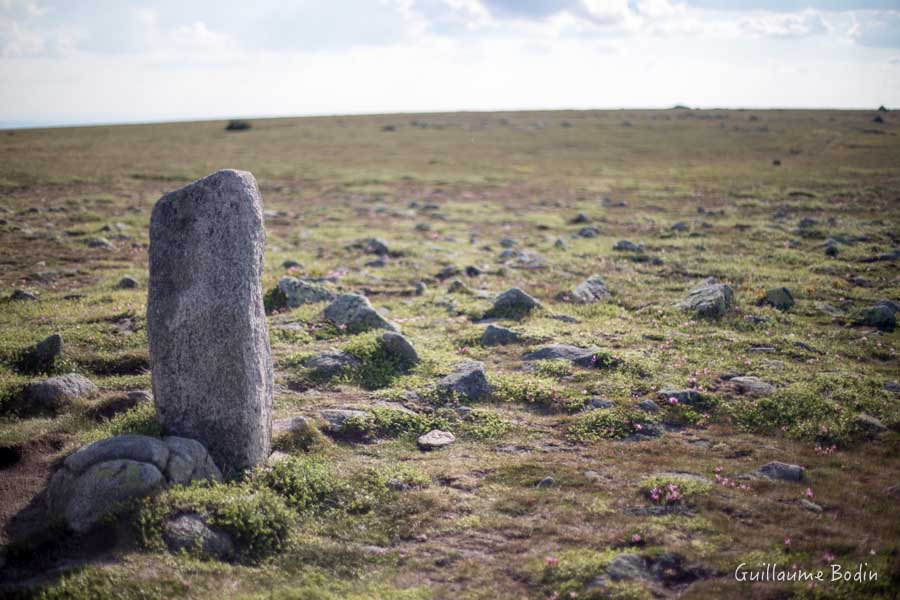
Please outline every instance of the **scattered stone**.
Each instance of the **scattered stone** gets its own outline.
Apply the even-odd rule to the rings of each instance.
[[[461,272],[459,268],[453,265],[449,265],[442,268],[435,276],[439,281],[443,281],[452,277],[458,276]]]
[[[589,368],[596,366],[596,356],[600,349],[595,347],[584,348],[563,344],[553,344],[538,349],[523,356],[523,360],[528,361],[566,359],[579,366]]]
[[[150,272],[147,323],[154,397],[160,422],[167,433],[200,440],[229,477],[266,460],[270,453],[273,374],[261,286],[265,238],[261,200],[255,178],[246,171],[222,170],[162,197],[153,208],[150,227]]]
[[[530,314],[533,310],[541,308],[542,304],[519,288],[511,288],[498,296],[495,300],[491,309],[485,313],[484,318],[498,318],[521,319]]]
[[[536,488],[540,489],[544,489],[552,487],[556,484],[555,480],[552,476],[547,476],[542,479],[536,484]]]
[[[460,280],[457,279],[452,282],[448,289],[448,293],[456,293],[473,294],[473,291],[465,284]]]
[[[272,425],[272,433],[273,437],[294,435],[306,431],[310,426],[308,419],[302,416],[296,416],[288,418],[273,420]]]
[[[643,244],[635,243],[628,240],[619,240],[614,244],[612,248],[614,251],[625,252],[643,252],[644,248]]]
[[[103,237],[92,237],[87,240],[87,245],[91,248],[110,249],[114,249],[115,247],[109,240]]]
[[[802,466],[775,461],[773,461],[761,467],[750,475],[753,476],[766,479],[795,482],[799,482],[803,480],[804,476],[804,470]]]
[[[348,333],[353,334],[375,329],[386,329],[392,331],[399,331],[398,326],[390,322],[377,312],[366,297],[358,294],[344,294],[339,296],[325,308],[324,313],[325,318]]]
[[[772,384],[768,383],[757,377],[751,376],[732,377],[729,381],[739,393],[754,396],[768,396],[775,392],[775,388]]]
[[[613,558],[605,567],[605,571],[611,580],[615,582],[620,581],[642,579],[646,577],[647,573],[647,563],[645,559],[639,555],[634,553],[620,553]]]
[[[209,525],[203,517],[196,513],[190,512],[188,513],[181,513],[167,520],[163,527],[163,539],[170,551],[177,553],[183,551],[190,553],[198,552],[206,556],[226,561],[234,555],[235,547],[231,536],[224,531],[214,526]]]
[[[585,406],[584,411],[601,409],[602,410],[611,408],[615,406],[615,402],[607,399],[597,397],[595,398],[591,398]]]
[[[427,291],[427,287],[424,282],[418,281],[420,282],[416,282],[414,287],[415,295],[419,296],[423,295]]]
[[[765,296],[759,304],[767,304],[779,310],[786,311],[793,307],[795,303],[794,299],[790,291],[786,287],[774,288],[767,291]]]
[[[491,395],[491,388],[487,380],[483,363],[475,361],[466,361],[460,365],[451,373],[438,382],[437,389],[446,396],[452,396],[456,399],[469,402],[476,401],[486,398]]]
[[[602,278],[598,275],[592,275],[573,289],[572,291],[562,296],[562,299],[575,303],[582,304],[590,304],[598,302],[606,298],[610,297],[611,293],[607,288]]]
[[[896,381],[886,381],[883,386],[884,390],[896,394],[900,394],[900,384]]]
[[[659,405],[655,402],[649,399],[645,399],[638,403],[638,408],[652,414],[660,411]]]
[[[679,221],[672,225],[670,229],[673,231],[683,232],[689,230],[690,228],[689,224],[684,221]]]
[[[330,379],[341,375],[350,369],[359,365],[362,363],[357,358],[347,352],[335,350],[330,350],[318,354],[304,361],[304,366],[309,370],[312,377],[318,379]]]
[[[857,321],[858,325],[875,327],[883,331],[894,331],[897,324],[896,314],[898,310],[898,304],[888,300],[882,300],[870,308],[865,310],[861,316]]]
[[[302,265],[297,261],[292,259],[288,259],[284,261],[283,262],[281,267],[285,269],[298,268]]]
[[[119,289],[134,289],[139,287],[139,282],[134,277],[130,276],[124,276],[117,282],[116,287]]]
[[[574,224],[581,224],[589,222],[589,217],[584,212],[580,212],[570,221]]]
[[[698,317],[713,319],[719,319],[733,308],[734,296],[732,288],[725,284],[716,283],[714,278],[709,278],[689,292],[687,298],[678,304],[679,308],[686,311],[695,313]]]
[[[853,417],[851,425],[864,436],[868,438],[874,438],[888,429],[878,418],[866,413],[859,413]]]
[[[666,386],[661,389],[657,392],[657,397],[663,402],[668,403],[670,398],[676,398],[680,404],[693,405],[702,401],[703,397],[700,392],[692,389],[680,389]]]
[[[430,431],[427,433],[418,437],[417,442],[418,447],[423,450],[435,450],[449,445],[455,442],[456,438],[452,433],[436,429]]]
[[[325,409],[320,411],[320,416],[325,420],[325,431],[335,434],[339,434],[344,433],[348,420],[364,420],[368,418],[368,413],[360,410],[344,409]]]
[[[384,256],[380,256],[373,260],[365,262],[364,266],[368,267],[377,268],[381,268],[387,266],[387,260]]]
[[[578,235],[583,238],[593,238],[600,234],[600,230],[595,227],[585,227],[579,230]]]
[[[130,500],[151,494],[168,485],[182,484],[201,479],[220,481],[222,475],[202,444],[194,440],[169,436],[163,440],[141,435],[124,435],[98,441],[80,449],[65,459],[62,467],[51,477],[46,496],[47,505],[51,515],[61,517],[69,528],[77,532],[85,532],[107,516],[117,514],[128,508]]]
[[[35,301],[38,299],[36,295],[32,293],[25,290],[19,289],[15,289],[9,297],[10,300],[15,301]]]
[[[521,341],[521,335],[513,330],[500,326],[489,324],[483,333],[480,342],[482,346],[492,346],[513,344]]]
[[[385,332],[380,339],[380,343],[390,357],[394,358],[402,365],[407,368],[419,363],[420,359],[415,349],[407,338],[396,332]]]
[[[23,365],[27,365],[28,369],[37,372],[49,372],[54,366],[56,361],[63,352],[63,340],[59,332],[49,336],[40,342],[24,351],[21,361]]]
[[[338,295],[325,288],[293,277],[285,276],[280,279],[278,283],[278,289],[285,297],[286,305],[291,308],[295,308],[307,304],[333,301]]]
[[[476,266],[471,265],[466,267],[464,271],[466,276],[471,277],[475,277],[479,276],[483,274],[483,270]]]
[[[823,513],[823,507],[805,498],[801,498],[799,502],[800,506],[809,511],[815,513]]]
[[[70,402],[78,398],[90,396],[98,392],[97,386],[84,376],[75,373],[54,377],[41,381],[28,384],[25,388],[24,393],[25,398],[34,409],[38,410],[57,411]]]
[[[814,307],[821,312],[825,314],[834,317],[844,316],[844,312],[837,308],[825,302],[819,301],[814,302]]]
[[[542,269],[546,267],[546,262],[544,258],[538,254],[530,251],[514,249],[507,249],[500,254],[499,259],[510,268],[523,269],[527,270],[532,269]]]
[[[380,239],[374,238],[368,238],[366,239],[360,240],[351,244],[351,248],[361,250],[365,253],[370,254],[375,254],[381,256],[389,255],[389,250],[386,242]]]
[[[831,238],[830,238],[825,241],[823,245],[826,256],[833,257],[837,256],[839,253],[839,249],[837,241]]]
[[[514,240],[510,238],[504,238],[499,241],[501,247],[506,248],[512,248],[516,246],[517,242]]]

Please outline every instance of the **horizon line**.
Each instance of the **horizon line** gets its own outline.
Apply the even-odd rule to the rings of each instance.
[[[293,114],[221,115],[213,117],[191,117],[168,119],[144,119],[113,121],[96,120],[64,121],[38,121],[34,120],[14,121],[0,121],[0,131],[13,131],[78,128],[204,123],[233,120],[264,120],[357,117],[383,117],[413,115],[442,115],[508,113],[599,112],[630,111],[658,111],[681,110],[716,111],[835,111],[855,112],[876,111],[885,106],[871,107],[840,107],[808,106],[804,107],[788,106],[718,106],[710,107],[676,104],[665,106],[567,108],[515,108],[491,109],[422,110],[375,112],[317,113]]]

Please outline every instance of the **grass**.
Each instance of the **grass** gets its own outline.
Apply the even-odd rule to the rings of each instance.
[[[368,416],[351,423],[352,436],[330,440],[313,428],[275,443],[290,458],[226,486],[171,489],[141,509],[149,540],[164,516],[187,507],[205,512],[238,537],[247,553],[232,563],[170,555],[159,547],[117,548],[108,561],[40,579],[22,595],[43,597],[538,598],[598,595],[592,582],[618,552],[675,553],[706,573],[687,587],[654,580],[618,582],[601,593],[630,599],[659,594],[689,597],[888,597],[899,576],[895,486],[900,476],[900,404],[884,383],[898,378],[898,333],[854,325],[857,316],[883,298],[900,300],[895,261],[867,261],[897,246],[900,227],[900,130],[889,112],[883,136],[868,135],[869,111],[715,111],[669,110],[397,115],[254,120],[249,130],[226,134],[223,122],[22,130],[0,135],[0,240],[4,296],[19,287],[39,294],[39,302],[0,302],[0,448],[21,460],[5,469],[1,514],[6,524],[38,494],[55,461],[83,443],[122,433],[161,434],[150,403],[97,416],[126,391],[150,388],[146,325],[148,223],[152,205],[162,194],[221,167],[239,167],[255,173],[269,214],[263,281],[276,381],[275,418],[304,415],[314,424],[322,408],[359,408]],[[383,352],[374,334],[347,335],[324,321],[321,304],[287,308],[275,285],[281,276],[327,277],[337,293],[363,293],[416,346],[418,365],[398,364]],[[866,561],[880,571],[876,585],[741,587],[729,574],[747,557],[818,567],[825,551],[847,566]],[[83,373],[101,388],[99,396],[71,401],[53,415],[21,410],[21,388],[34,380],[70,372]],[[520,343],[487,348],[478,343],[495,294],[517,286],[541,302],[543,309],[501,323],[522,334]],[[433,383],[467,359],[483,361],[493,394],[460,412],[434,395]],[[711,275],[735,289],[736,309],[716,322],[695,319],[675,306],[692,287]],[[523,362],[523,354],[550,342],[600,348],[601,364],[589,370],[564,361]],[[325,350],[349,351],[361,364],[326,383],[306,378],[303,360]],[[805,466],[803,485],[738,479],[773,459]],[[22,361],[25,350],[54,333],[61,333],[65,350],[45,374]],[[595,305],[568,304],[559,297],[596,273],[613,294]],[[543,269],[521,269],[500,260],[503,237],[544,259]],[[436,427],[453,432],[458,441],[439,452],[421,452],[414,438]],[[776,387],[769,397],[742,396],[728,382],[734,375],[756,376]],[[392,253],[378,268],[351,244],[374,237],[385,240]],[[789,287],[797,303],[786,313],[757,303],[767,289]],[[700,404],[670,404],[657,393],[666,386],[699,390]],[[695,473],[714,483],[654,480],[660,473]],[[677,484],[680,500],[665,506],[649,494]],[[645,245],[642,254],[612,251],[619,239]],[[859,415],[876,417],[886,429],[874,439]],[[92,248],[85,241],[99,235],[112,241],[114,249]],[[124,274],[138,279],[137,289],[115,288]],[[801,506],[808,486],[821,514]],[[838,256],[826,256],[823,241],[837,238]],[[585,410],[593,399],[610,400],[612,408]],[[446,266],[460,271],[444,281],[436,276]],[[582,227],[596,227],[595,238],[577,236]],[[716,474],[747,487],[718,484]],[[458,278],[469,292],[449,291]]]

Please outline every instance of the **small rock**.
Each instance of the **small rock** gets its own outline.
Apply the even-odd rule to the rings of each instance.
[[[878,418],[866,413],[859,413],[852,418],[852,426],[863,434],[866,438],[874,438],[888,429]]]
[[[364,266],[368,267],[377,268],[381,268],[387,266],[387,260],[384,256],[380,256],[373,260],[365,262]]]
[[[134,277],[128,276],[124,276],[117,282],[116,287],[119,289],[133,289],[139,287],[139,282]]]
[[[325,318],[348,333],[354,334],[373,329],[386,329],[392,331],[399,331],[398,327],[376,312],[367,298],[356,294],[345,294],[339,296],[325,308],[324,313]]]
[[[574,346],[562,344],[552,344],[538,349],[523,356],[523,360],[527,361],[565,359],[570,361],[579,366],[590,368],[596,365],[596,356],[599,351],[597,347],[582,348]]]
[[[605,568],[606,573],[612,581],[632,580],[645,578],[647,574],[647,564],[645,559],[637,554],[629,553],[622,553],[617,555],[609,562]]]
[[[388,254],[389,250],[386,242],[380,239],[374,238],[370,238],[361,240],[353,244],[353,247],[361,249],[366,253],[383,256]]]
[[[185,551],[190,553],[198,551],[204,555],[223,560],[230,558],[234,555],[235,547],[231,536],[222,530],[207,523],[202,516],[196,513],[181,513],[167,521],[163,528],[163,539],[170,551],[175,552]]]
[[[784,287],[769,289],[760,304],[767,304],[779,310],[786,311],[793,307],[795,303],[794,299],[790,291]]]
[[[326,422],[325,430],[332,433],[343,433],[348,420],[355,419],[360,419],[364,420],[368,418],[368,413],[360,410],[342,409],[325,409],[320,411],[320,415]]]
[[[510,329],[492,324],[489,324],[483,332],[480,342],[482,346],[492,346],[513,344],[519,342],[521,338],[520,334]]]
[[[546,266],[546,262],[544,258],[536,253],[524,250],[512,249],[507,249],[502,252],[498,258],[511,268],[528,270],[541,269]]]
[[[298,261],[290,259],[286,259],[288,260],[283,261],[282,266],[283,269],[299,268],[301,265]]]
[[[785,463],[777,461],[773,461],[761,467],[750,475],[766,479],[797,482],[802,481],[804,477],[803,473],[804,471],[803,467],[798,465]]]
[[[554,478],[550,476],[545,477],[536,484],[537,489],[543,489],[553,487],[556,483]]]
[[[331,302],[337,297],[335,293],[323,287],[306,282],[293,277],[286,276],[281,278],[278,283],[278,289],[285,296],[287,306],[291,308],[295,308],[306,304],[324,302]]]
[[[591,398],[585,406],[584,411],[592,410],[603,409],[608,409],[613,407],[616,405],[613,401],[606,399],[596,397],[598,398]]]
[[[589,222],[589,218],[584,212],[580,212],[570,221],[574,224],[581,224]]]
[[[655,402],[649,399],[645,399],[638,403],[638,408],[646,412],[651,413],[656,413],[660,411],[659,405]]]
[[[23,362],[27,364],[30,369],[39,372],[48,372],[53,368],[57,359],[63,352],[63,340],[60,334],[56,333],[49,336],[34,346],[24,351],[23,356]]]
[[[272,421],[272,434],[273,438],[277,436],[290,435],[303,432],[309,428],[309,422],[305,417],[301,416],[289,417],[291,418],[277,419]]]
[[[749,376],[734,377],[729,380],[739,393],[755,396],[766,396],[770,395],[775,391],[775,387],[757,377]]]
[[[10,300],[15,301],[35,301],[38,299],[36,295],[32,293],[25,290],[19,289],[15,289],[9,297]]]
[[[457,279],[452,282],[448,289],[448,293],[456,293],[473,294],[472,290],[465,284],[460,280]]]
[[[427,289],[426,283],[420,281],[416,282],[414,287],[415,295],[419,296],[424,295]]]
[[[329,350],[314,356],[308,359],[303,363],[305,367],[309,369],[312,376],[321,379],[329,379],[340,375],[352,368],[361,364],[360,360],[346,352],[334,350]]]
[[[585,238],[593,238],[600,234],[600,230],[595,227],[584,227],[578,231],[578,236]]]
[[[405,369],[419,363],[420,359],[415,349],[407,338],[396,332],[385,332],[380,339],[380,343],[390,357],[395,358]]]
[[[567,294],[563,294],[563,299],[580,304],[590,304],[598,302],[612,295],[599,275],[592,275]]]
[[[668,403],[670,398],[676,398],[680,404],[693,405],[702,401],[703,397],[698,391],[691,389],[680,389],[672,387],[664,387],[657,392],[657,397],[663,402]]]
[[[819,301],[814,302],[814,307],[821,312],[825,314],[834,317],[844,316],[844,312],[837,308],[825,302]]]
[[[896,394],[900,394],[900,384],[896,381],[885,381],[883,388],[887,391]]]
[[[87,397],[97,393],[98,387],[82,375],[76,374],[68,374],[33,383],[27,385],[24,392],[26,399],[38,409],[54,411],[58,410],[71,401],[81,397]]]
[[[113,244],[107,239],[102,237],[94,237],[87,240],[87,245],[92,248],[113,249],[115,248]]]
[[[683,221],[679,221],[672,225],[670,229],[673,231],[683,232],[691,229],[687,222]]]
[[[476,266],[471,265],[466,267],[464,271],[467,277],[476,277],[483,274],[483,270]]]
[[[438,390],[445,395],[451,395],[457,399],[471,402],[487,398],[491,393],[491,388],[486,377],[483,363],[475,361],[466,361],[460,365],[451,373],[439,381],[437,385]]]
[[[644,248],[643,244],[634,243],[628,240],[619,240],[614,244],[612,248],[614,251],[627,252],[643,252]]]
[[[417,444],[421,450],[435,450],[449,445],[455,442],[456,438],[452,433],[439,430],[433,430],[417,438]]]
[[[686,299],[678,304],[681,309],[693,313],[702,318],[719,319],[732,309],[734,302],[734,292],[728,285],[716,283],[714,279],[710,278],[691,290]]]
[[[519,288],[511,288],[498,296],[495,301],[491,309],[485,313],[484,318],[499,318],[520,319],[531,313],[533,310],[541,308],[542,304]]]
[[[512,248],[516,246],[517,242],[514,240],[510,238],[504,238],[499,241],[501,247],[506,248]]]
[[[803,508],[811,512],[816,513],[823,513],[823,508],[819,505],[805,498],[801,498],[799,503]]]
[[[443,281],[452,277],[458,276],[461,272],[459,268],[453,265],[449,265],[442,268],[435,276],[439,281]]]
[[[881,300],[875,305],[864,312],[861,317],[857,320],[857,324],[867,326],[875,327],[883,331],[894,331],[897,324],[896,314],[898,310],[896,304],[888,300]]]

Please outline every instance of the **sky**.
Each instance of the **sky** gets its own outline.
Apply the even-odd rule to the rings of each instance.
[[[900,107],[900,0],[224,0],[0,0],[0,127],[163,121],[268,116],[574,108],[662,108],[680,104],[696,107],[822,107],[853,108]]]

